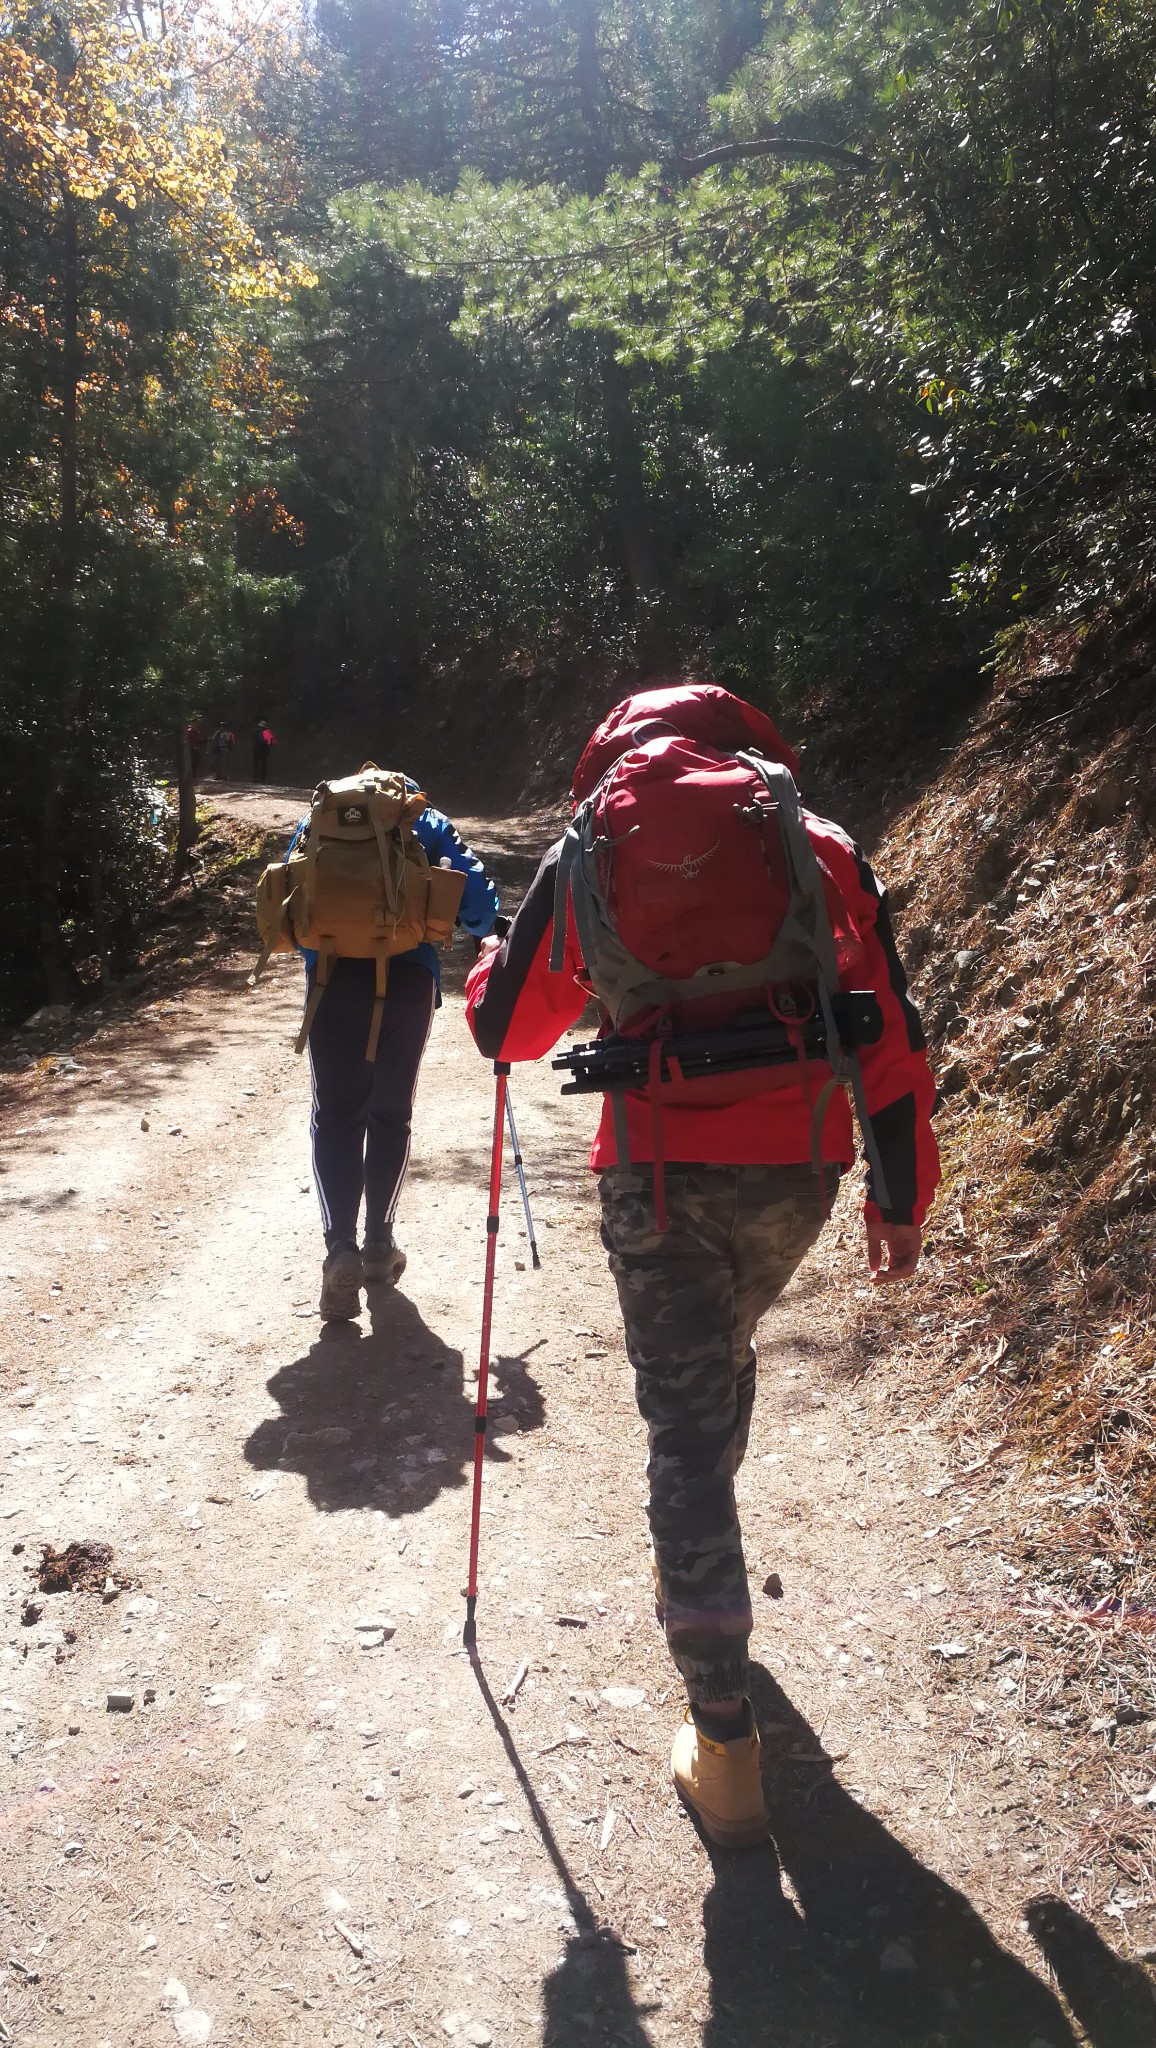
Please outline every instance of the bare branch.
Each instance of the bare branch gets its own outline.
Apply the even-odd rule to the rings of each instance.
[[[818,140],[791,136],[777,136],[720,145],[697,156],[680,158],[680,167],[685,173],[693,175],[713,166],[728,164],[746,159],[770,156],[788,156],[811,157],[849,168],[861,169],[870,168],[870,159],[838,145]]]

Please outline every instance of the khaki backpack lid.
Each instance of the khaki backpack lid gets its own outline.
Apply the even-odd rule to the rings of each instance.
[[[402,772],[381,770],[370,761],[355,775],[318,785],[312,797],[309,830],[325,838],[373,839],[379,825],[385,829],[410,827],[428,804],[424,791],[411,791]]]

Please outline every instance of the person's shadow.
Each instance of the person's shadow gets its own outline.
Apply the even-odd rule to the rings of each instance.
[[[475,1401],[463,1381],[463,1357],[426,1325],[414,1304],[394,1288],[369,1290],[370,1331],[355,1323],[325,1325],[305,1355],[277,1371],[267,1384],[283,1413],[260,1423],[245,1443],[245,1456],[255,1468],[297,1471],[306,1477],[311,1502],[324,1511],[377,1506],[392,1515],[415,1513],[429,1505],[444,1488],[466,1484],[473,1460]],[[487,1458],[508,1462],[501,1437],[541,1427],[546,1414],[542,1391],[521,1356],[496,1358],[491,1364]]]
[[[1059,2001],[1048,1985],[999,1945],[967,1899],[922,1864],[835,1781],[817,1735],[764,1669],[752,1667],[752,1697],[764,1739],[764,1767],[773,1841],[761,1849],[730,1853],[707,1845],[714,1881],[703,1903],[704,1959],[710,1984],[710,2011],[703,2024],[702,2048],[1076,2048],[1076,2037]],[[543,2048],[619,2043],[648,2048],[647,2007],[633,1998],[621,1950],[595,1931],[595,1918],[584,1900],[574,1909],[579,1929],[544,1988]],[[1072,1996],[1094,2048],[1150,2048],[1151,2034],[1103,2031]],[[1134,2018],[1142,2009],[1141,1976],[1111,1958],[1113,1994],[1132,2001],[1119,2009]],[[1031,1924],[1070,1997],[1073,1992],[1039,1927]],[[1078,1923],[1102,1954],[1108,1954],[1085,1923]]]
[[[1076,2048],[1072,2029],[1053,1991],[997,1942],[965,1896],[926,1867],[836,1781],[817,1735],[765,1670],[752,1666],[752,1698],[764,1739],[764,1772],[774,1846],[746,1857],[712,1850],[715,1883],[704,1904],[705,1956],[712,1986],[712,2008],[703,2048],[755,2048],[755,2044],[828,2044],[837,2048],[1043,2048]],[[798,1902],[798,1910],[783,1897],[780,1864]]]

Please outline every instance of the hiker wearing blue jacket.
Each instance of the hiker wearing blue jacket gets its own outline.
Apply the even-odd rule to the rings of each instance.
[[[322,1319],[340,1321],[358,1316],[362,1286],[396,1284],[405,1268],[406,1255],[394,1237],[394,1220],[410,1157],[412,1112],[421,1062],[440,996],[439,950],[427,942],[392,959],[375,1059],[364,1057],[376,993],[373,960],[341,957],[334,961],[308,1039],[312,1084],[312,1157],[326,1243],[320,1310]],[[429,806],[416,819],[413,829],[432,867],[447,865],[467,876],[457,922],[477,940],[493,933],[500,908],[497,890],[448,817]],[[307,998],[313,989],[317,954],[306,952]],[[364,1243],[358,1250],[357,1227],[363,1197],[365,1208]],[[299,827],[293,846],[305,831],[308,818]]]

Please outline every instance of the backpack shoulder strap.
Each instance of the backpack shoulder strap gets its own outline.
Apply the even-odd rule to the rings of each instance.
[[[819,968],[818,985],[826,1038],[827,1056],[833,1079],[819,1099],[824,1115],[834,1081],[849,1080],[866,1155],[871,1169],[875,1200],[880,1207],[890,1207],[886,1177],[868,1113],[858,1052],[841,1046],[831,1001],[839,986],[836,949],[818,860],[805,825],[793,776],[784,764],[772,763],[752,752],[742,752],[736,757],[759,774],[775,804],[792,893],[789,917],[797,934],[811,950]],[[812,1154],[818,1156],[819,1133],[813,1125]]]

